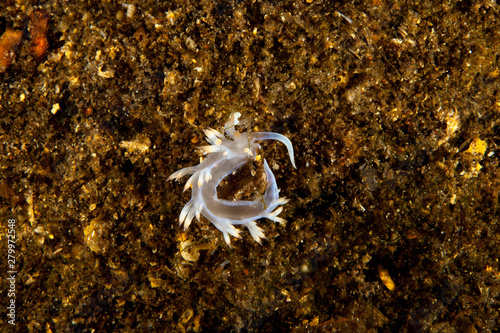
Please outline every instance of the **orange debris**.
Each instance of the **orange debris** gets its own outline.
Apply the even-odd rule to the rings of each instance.
[[[32,38],[31,43],[31,53],[38,59],[42,58],[45,54],[49,46],[49,44],[46,36],[48,31],[48,26],[50,17],[48,13],[44,11],[34,11],[31,16],[31,34]]]
[[[22,31],[16,31],[8,28],[0,38],[0,73],[3,73],[7,68],[13,61],[15,57],[15,53],[14,50],[21,40],[22,36]]]

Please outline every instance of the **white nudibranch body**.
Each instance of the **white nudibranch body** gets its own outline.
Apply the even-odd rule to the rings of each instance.
[[[192,175],[185,184],[184,191],[192,186],[192,194],[191,199],[181,211],[179,219],[180,225],[187,229],[195,216],[199,222],[201,214],[223,233],[226,243],[230,245],[229,235],[240,238],[240,231],[234,225],[243,225],[247,227],[255,241],[261,244],[261,239],[265,237],[263,230],[257,226],[256,219],[265,218],[282,223],[286,221],[278,216],[282,210],[281,206],[289,201],[284,198],[280,198],[275,178],[264,158],[264,170],[267,180],[267,185],[263,200],[248,201],[244,200],[234,201],[219,199],[217,195],[217,187],[224,178],[257,157],[257,150],[261,146],[254,141],[273,139],[282,142],[286,147],[290,156],[291,163],[295,168],[293,148],[291,141],[281,134],[269,132],[247,132],[241,133],[235,129],[240,113],[233,113],[225,126],[226,137],[221,133],[213,129],[208,129],[204,132],[210,145],[197,148],[206,156],[199,165],[184,168],[173,173],[169,178],[178,180],[186,175]]]

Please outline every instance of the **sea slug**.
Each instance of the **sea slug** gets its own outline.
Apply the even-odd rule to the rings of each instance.
[[[280,206],[286,204],[288,200],[280,197],[275,178],[265,159],[263,164],[266,177],[267,186],[262,200],[249,201],[245,200],[234,201],[219,199],[217,195],[217,187],[224,178],[257,157],[257,151],[261,146],[255,141],[266,140],[278,140],[286,146],[292,164],[295,168],[293,147],[291,141],[281,134],[269,132],[240,132],[235,129],[241,114],[237,112],[232,114],[225,126],[225,131],[228,137],[213,129],[204,130],[207,141],[210,145],[198,148],[205,157],[199,165],[184,168],[173,173],[167,180],[179,179],[186,175],[191,175],[184,187],[184,191],[192,186],[192,194],[191,199],[180,212],[179,222],[186,231],[195,216],[199,222],[201,214],[221,231],[227,244],[230,245],[230,235],[239,238],[241,230],[237,229],[234,225],[243,225],[247,227],[256,242],[261,243],[261,239],[265,238],[263,230],[257,226],[256,221],[261,218],[265,218],[282,223],[286,221],[278,216],[282,210]]]

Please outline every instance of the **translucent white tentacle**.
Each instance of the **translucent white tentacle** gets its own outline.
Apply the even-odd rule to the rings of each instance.
[[[238,112],[232,113],[228,121],[226,122],[225,127],[225,131],[228,136],[233,139],[235,139],[235,134],[236,130],[235,127],[239,122],[238,118],[242,115]]]
[[[204,132],[207,138],[206,141],[213,145],[219,145],[222,143],[222,139],[224,139],[224,138],[223,134],[222,134],[216,130],[212,129],[209,128],[209,129],[204,130]]]
[[[176,179],[178,180],[184,176],[187,175],[195,173],[198,169],[197,165],[193,167],[187,167],[179,170],[175,172],[169,176],[168,180]]]
[[[269,132],[255,132],[250,134],[252,141],[255,140],[277,140],[283,143],[286,147],[288,151],[292,165],[293,165],[295,169],[296,167],[294,160],[294,154],[293,147],[291,142],[288,138],[283,135],[277,133]]]
[[[253,221],[248,223],[247,222],[246,226],[249,230],[253,238],[257,243],[261,244],[261,239],[265,239],[265,235],[262,228],[258,227],[255,221]]]

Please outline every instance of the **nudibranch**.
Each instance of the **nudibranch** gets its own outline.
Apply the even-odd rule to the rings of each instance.
[[[239,169],[248,162],[257,159],[257,151],[261,146],[255,141],[268,140],[277,140],[283,143],[288,151],[292,165],[296,168],[292,143],[288,138],[281,134],[269,132],[240,132],[235,129],[240,113],[236,112],[231,115],[225,126],[226,136],[214,129],[204,130],[206,141],[211,145],[203,146],[198,148],[205,157],[199,165],[184,168],[173,173],[167,180],[179,179],[186,175],[191,175],[184,187],[184,191],[192,186],[192,195],[190,200],[180,212],[179,223],[186,231],[195,216],[200,222],[200,216],[203,216],[222,232],[226,243],[230,245],[230,235],[240,239],[240,231],[234,225],[243,225],[247,227],[254,240],[260,244],[265,236],[263,230],[255,224],[258,219],[265,218],[281,223],[286,221],[282,218],[278,217],[288,200],[280,197],[275,178],[265,159],[263,165],[267,183],[265,192],[262,200],[245,200],[231,201],[218,198],[217,189],[219,184],[225,177]]]

